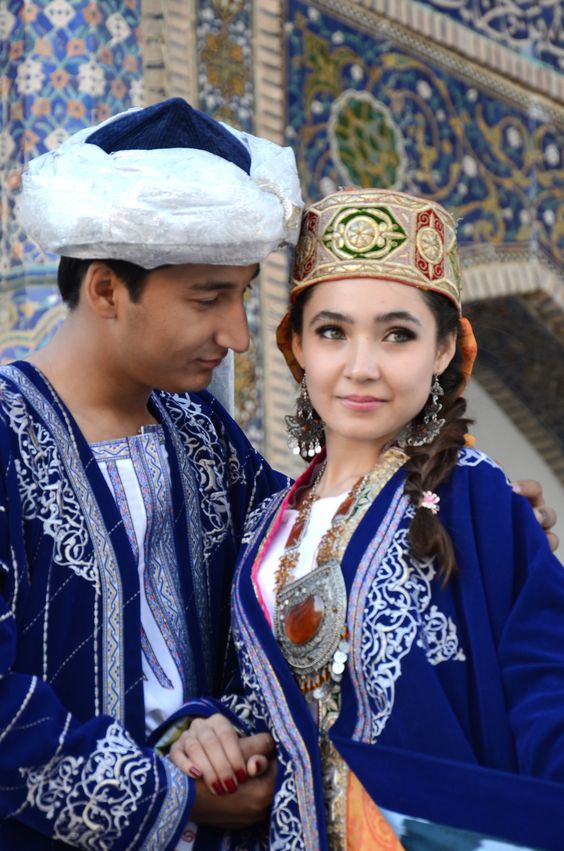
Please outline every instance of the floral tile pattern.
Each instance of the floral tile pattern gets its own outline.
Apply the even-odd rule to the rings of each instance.
[[[5,49],[0,78],[0,174],[2,185],[2,212],[0,222],[0,283],[42,278],[53,275],[56,264],[55,257],[44,255],[37,246],[27,240],[18,223],[15,205],[22,169],[30,158],[52,149],[77,130],[96,123],[133,105],[140,105],[142,98],[142,69],[140,61],[139,34],[140,0],[126,0],[122,4],[109,0],[48,0],[8,0],[0,5],[0,38]]]

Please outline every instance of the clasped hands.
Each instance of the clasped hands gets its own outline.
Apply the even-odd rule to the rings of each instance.
[[[171,746],[169,757],[177,767],[196,781],[196,799],[190,819],[199,824],[207,824],[224,830],[245,828],[264,820],[268,815],[274,792],[277,767],[274,741],[268,733],[260,733],[247,737],[239,737],[230,721],[218,713],[207,719],[194,719],[189,727]]]

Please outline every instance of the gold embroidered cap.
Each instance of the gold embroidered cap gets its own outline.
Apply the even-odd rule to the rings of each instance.
[[[370,278],[400,283],[438,292],[447,297],[461,310],[461,277],[456,236],[456,222],[448,212],[436,202],[393,190],[377,189],[339,190],[309,206],[304,213],[292,271],[290,299],[293,303],[302,290],[320,283],[350,278]],[[288,312],[277,329],[277,341],[295,378],[300,381],[303,374],[291,351],[291,334]]]

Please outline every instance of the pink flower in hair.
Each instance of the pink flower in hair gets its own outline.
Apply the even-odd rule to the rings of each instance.
[[[422,495],[419,505],[424,508],[430,510],[433,514],[437,514],[439,510],[440,497],[436,493],[429,491],[425,491]]]

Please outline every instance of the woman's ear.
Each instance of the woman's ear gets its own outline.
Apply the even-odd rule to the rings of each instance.
[[[291,340],[291,349],[294,356],[297,361],[302,369],[304,369],[304,363],[303,352],[301,342],[301,337],[297,334],[293,332]]]
[[[82,297],[92,311],[102,318],[116,318],[116,291],[119,285],[117,275],[102,261],[93,263],[88,268],[82,286]]]
[[[447,368],[455,355],[457,339],[457,335],[456,331],[452,331],[445,339],[439,343],[436,356],[434,373],[439,375],[443,373]]]

